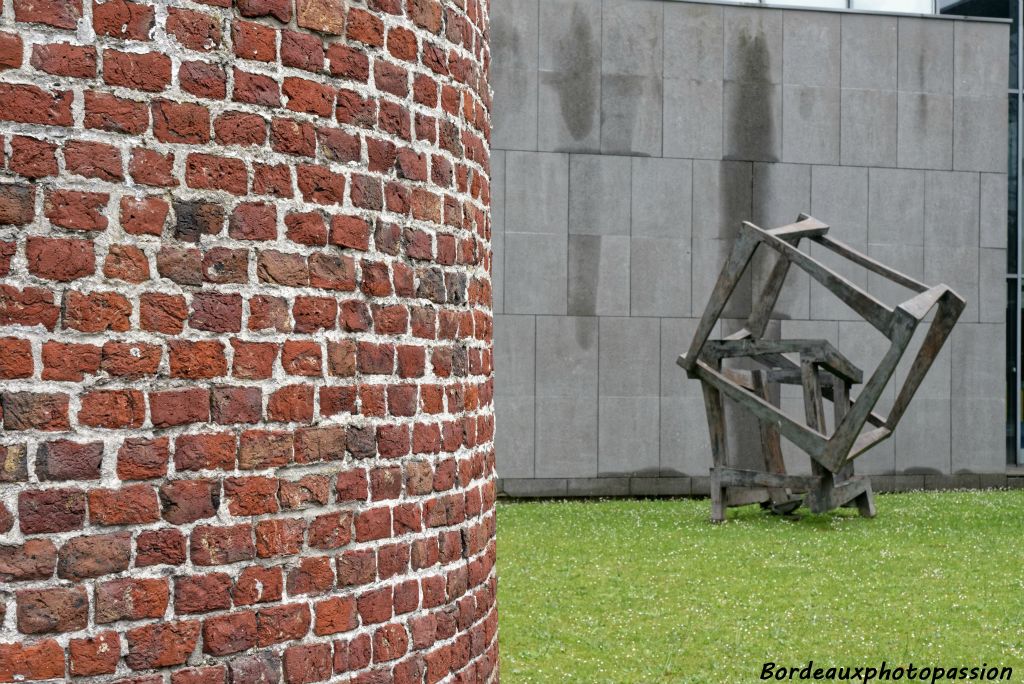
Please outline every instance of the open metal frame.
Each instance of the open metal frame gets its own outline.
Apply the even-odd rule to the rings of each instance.
[[[828,236],[829,226],[803,213],[795,223],[767,230],[745,221],[724,266],[687,352],[676,362],[703,385],[713,456],[711,475],[712,520],[723,521],[726,506],[760,502],[781,511],[793,510],[806,495],[806,502],[815,513],[846,505],[857,505],[863,515],[874,515],[870,481],[853,475],[852,460],[891,436],[965,306],[965,300],[946,285],[928,286],[877,261]],[[798,267],[844,302],[888,339],[891,345],[855,400],[850,397],[851,386],[863,382],[862,372],[825,340],[765,340],[763,336],[791,266]],[[710,340],[711,332],[759,248],[773,250],[778,256],[743,328],[721,340]],[[838,255],[914,292],[915,296],[892,308],[798,248],[805,239],[819,244]],[[723,396],[759,420],[765,471],[733,469],[728,463]],[[874,409],[919,326],[933,309],[937,311],[888,415],[879,415]],[[805,423],[792,419],[770,401],[769,383],[801,384],[804,393]],[[786,475],[782,462],[780,434],[807,453],[811,458],[812,476]],[[723,359],[748,358],[764,369],[744,372],[723,368]],[[823,402],[826,398],[833,403],[835,428],[827,435]],[[799,355],[799,363],[786,356]],[[746,494],[731,490],[751,489]]]

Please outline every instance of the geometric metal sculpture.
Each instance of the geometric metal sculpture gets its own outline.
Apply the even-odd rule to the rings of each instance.
[[[929,287],[827,236],[829,226],[803,213],[796,223],[767,230],[744,221],[718,280],[688,351],[677,359],[689,376],[702,382],[714,463],[710,471],[711,519],[716,522],[724,520],[726,506],[759,503],[779,513],[792,512],[804,501],[815,514],[843,506],[856,506],[864,517],[875,514],[869,478],[853,475],[853,461],[867,450],[890,437],[964,308],[966,301],[945,284]],[[890,347],[854,401],[850,388],[863,382],[863,373],[826,340],[764,340],[766,329],[791,265],[801,269],[844,302],[890,341]],[[758,249],[774,250],[777,260],[742,330],[719,339],[709,339],[715,325]],[[918,294],[892,308],[798,248],[805,239]],[[729,465],[724,396],[759,422],[763,469],[739,468]],[[888,415],[877,414],[874,409],[918,327],[933,308],[937,312]],[[777,383],[799,385],[803,391],[805,422],[794,420],[772,403],[770,387]],[[783,464],[780,434],[809,455],[812,475],[788,475]],[[755,371],[723,369],[723,360],[740,358],[757,363]],[[823,400],[833,403],[834,430],[827,434]]]

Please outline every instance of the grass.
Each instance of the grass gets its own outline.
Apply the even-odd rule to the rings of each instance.
[[[1024,491],[922,493],[876,496],[878,518],[866,521],[850,509],[792,520],[764,515],[756,506],[730,510],[728,523],[710,525],[707,500],[632,500],[500,503],[498,510],[498,557],[501,673],[504,683],[622,682],[755,682],[765,661],[803,667],[808,661],[839,666],[915,665],[970,667],[984,664],[1014,667],[1018,679],[1024,674]]]

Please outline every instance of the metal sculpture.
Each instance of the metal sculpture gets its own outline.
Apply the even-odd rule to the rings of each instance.
[[[760,503],[778,513],[790,513],[805,502],[815,514],[844,506],[856,506],[863,517],[875,515],[870,479],[853,475],[853,459],[890,437],[965,306],[965,300],[945,284],[929,287],[829,237],[827,225],[803,213],[796,223],[768,230],[744,221],[688,350],[676,362],[702,384],[714,463],[710,472],[711,520],[724,521],[727,506]],[[833,293],[888,339],[889,348],[855,400],[851,398],[851,386],[863,383],[863,372],[826,340],[764,340],[766,328],[791,266],[796,266]],[[776,262],[743,328],[721,339],[709,339],[717,321],[759,247],[776,252]],[[918,294],[892,308],[798,248],[805,238],[844,258]],[[725,397],[758,420],[764,469],[731,468],[727,455]],[[888,416],[879,415],[874,409],[917,329],[932,309],[938,309]],[[774,383],[801,385],[806,423],[790,418],[772,403],[769,387]],[[807,453],[811,460],[811,475],[787,475],[783,461],[780,434]],[[723,360],[743,358],[758,364],[757,370],[723,369]],[[827,435],[824,399],[833,403],[834,430]]]

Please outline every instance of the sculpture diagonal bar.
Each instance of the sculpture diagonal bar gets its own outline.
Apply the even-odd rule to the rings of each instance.
[[[965,300],[946,285],[927,286],[857,251],[828,235],[829,225],[803,213],[795,223],[767,230],[745,221],[724,266],[688,350],[677,359],[690,378],[702,382],[714,464],[710,471],[711,519],[716,522],[724,520],[726,507],[757,503],[778,513],[790,513],[804,503],[818,514],[842,506],[856,506],[864,517],[875,515],[870,479],[854,475],[853,460],[891,436],[965,306]],[[885,336],[890,346],[865,383],[865,374],[828,341],[817,339],[777,340],[764,338],[768,324],[791,266],[804,271]],[[729,300],[759,249],[775,253],[776,261],[742,329],[721,339],[710,337]],[[802,241],[815,242],[835,254],[909,290],[915,296],[895,306],[889,306],[800,249]],[[737,467],[729,461],[725,399],[758,420],[763,470]],[[874,410],[920,325],[933,309],[936,313],[887,416]],[[805,413],[802,421],[784,414],[772,399],[772,388],[782,383],[801,386]],[[783,436],[810,456],[811,475],[787,475],[780,450]],[[824,401],[833,403],[834,430],[828,433]],[[725,367],[725,360],[745,359],[754,370]],[[850,398],[853,386],[864,383],[856,400]]]

